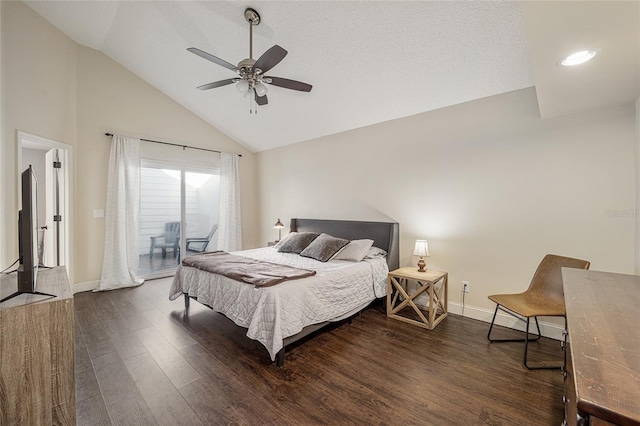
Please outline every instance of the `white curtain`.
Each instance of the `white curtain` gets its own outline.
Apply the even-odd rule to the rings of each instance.
[[[113,135],[109,163],[105,220],[105,246],[102,275],[98,291],[141,285],[144,281],[136,276],[139,262],[138,243],[138,237],[140,202],[140,140],[117,135]]]
[[[218,249],[223,250],[228,252],[242,250],[241,211],[239,174],[239,158],[238,154],[221,153],[220,162],[220,205],[219,218],[218,241]]]

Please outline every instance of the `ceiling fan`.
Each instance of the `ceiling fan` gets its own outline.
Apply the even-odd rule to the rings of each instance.
[[[238,73],[238,77],[231,78],[210,83],[197,87],[200,91],[224,86],[235,83],[238,90],[248,96],[253,95],[256,104],[261,106],[269,103],[266,94],[268,90],[265,83],[283,88],[305,92],[310,92],[313,86],[309,84],[284,78],[264,75],[278,64],[289,53],[280,46],[275,45],[269,49],[256,60],[252,58],[253,54],[253,26],[260,24],[260,16],[253,8],[247,8],[244,13],[245,18],[250,24],[250,35],[249,58],[241,60],[237,66],[194,47],[188,48],[187,50],[203,58]]]

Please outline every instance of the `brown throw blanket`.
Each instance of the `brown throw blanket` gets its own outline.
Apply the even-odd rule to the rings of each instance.
[[[191,255],[183,259],[182,265],[192,267],[209,272],[221,275],[239,281],[255,285],[257,287],[265,287],[274,285],[287,280],[293,280],[312,276],[316,274],[314,270],[301,269],[262,261],[250,258],[230,254],[223,251],[216,251]]]

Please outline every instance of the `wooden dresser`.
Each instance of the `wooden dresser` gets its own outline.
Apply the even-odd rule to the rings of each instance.
[[[73,296],[65,268],[58,267],[51,269],[40,269],[37,276],[37,291],[58,295],[53,298],[37,295],[23,294],[0,304],[0,425],[74,425],[76,420],[74,362],[74,319]],[[0,299],[17,291],[17,279],[15,274],[0,276]]]
[[[640,276],[562,268],[569,345],[565,345],[566,362],[565,397],[566,425],[640,425]]]

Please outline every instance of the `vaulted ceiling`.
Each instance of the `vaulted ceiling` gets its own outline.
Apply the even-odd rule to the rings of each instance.
[[[635,101],[640,95],[640,3],[636,1],[533,2],[449,1],[269,1],[243,2],[229,1],[26,1],[24,2],[78,43],[101,51],[252,151],[261,151],[535,85],[542,118]],[[249,25],[243,15],[247,6],[258,10],[262,21],[254,30],[254,59],[276,43],[289,53],[269,74],[310,83],[314,89],[308,94],[269,85],[269,105],[258,108],[258,114],[250,114],[250,102],[231,85],[206,91],[196,90],[199,85],[236,76],[233,72],[188,52],[187,48],[196,47],[234,64],[249,56]],[[588,64],[570,69],[556,65],[561,56],[586,48],[599,50],[599,55]]]

